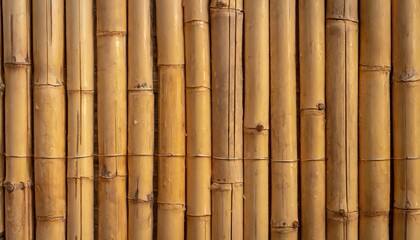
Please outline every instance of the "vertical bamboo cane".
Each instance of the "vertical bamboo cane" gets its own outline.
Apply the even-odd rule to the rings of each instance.
[[[31,104],[31,21],[31,6],[30,1],[24,0],[3,0],[3,19],[4,24],[3,28],[4,36],[4,63],[6,87],[5,111],[6,133],[6,178],[4,184],[6,190],[5,194],[6,214],[6,222],[7,239],[17,239],[28,240],[33,238],[32,171],[32,159]]]
[[[158,61],[159,89],[159,133],[158,192],[157,208],[158,214],[157,236],[159,240],[171,239],[176,240],[184,239],[185,184],[185,93],[184,62],[184,46],[182,0],[156,0]]]
[[[0,181],[5,180],[5,157],[4,153],[5,147],[5,131],[4,127],[5,121],[5,113],[4,96],[5,90],[3,66],[3,60],[2,62],[3,57],[2,50],[3,50],[2,31],[1,32],[3,19],[2,18],[2,0],[0,0]],[[0,239],[5,239],[5,199],[4,190],[3,186],[0,186]]]
[[[98,144],[99,166],[98,189],[98,239],[116,239],[123,240],[127,239],[126,167],[127,139],[127,82],[126,71],[127,67],[126,62],[126,20],[127,9],[125,0],[96,0],[97,20],[97,65],[98,71],[97,75],[98,101]]]
[[[212,239],[243,239],[243,83],[242,60],[243,16],[243,0],[211,0],[210,6],[211,28],[212,83],[212,182]]]
[[[196,240],[194,239],[210,240],[211,228],[211,134],[211,114],[210,73],[210,45],[209,22],[209,0],[185,0],[184,5],[185,41],[186,65],[186,94],[187,152],[187,239]]]
[[[34,73],[34,135],[35,181],[36,229],[36,239],[65,239],[66,221],[66,133],[65,108],[64,65],[64,0],[34,0],[32,5],[33,9]]]
[[[389,218],[390,196],[390,78],[391,46],[391,0],[360,0],[360,52],[359,75],[359,175],[359,194],[360,210],[359,239],[389,239]]]
[[[299,34],[300,68],[300,135],[301,151],[300,155],[301,179],[301,227],[302,239],[319,239],[321,240],[326,238],[325,213],[325,0],[308,1],[304,0],[299,0]]]
[[[420,128],[419,124],[420,120],[420,49],[419,45],[420,33],[420,1],[414,0],[394,1],[392,3],[392,62],[393,66],[392,87],[393,140],[394,174],[394,204],[393,239],[418,239],[420,235],[420,160]]]
[[[245,239],[269,239],[269,176],[268,172],[269,142],[269,49],[269,0],[244,0],[245,30],[245,62],[245,96],[244,119],[244,235]]]
[[[327,0],[326,17],[326,78],[327,128],[326,132],[327,180],[327,239],[358,239],[358,172],[357,123],[358,101],[358,9],[357,0]]]
[[[153,197],[154,129],[154,105],[153,82],[153,63],[151,46],[151,27],[150,0],[128,0],[128,69],[128,159],[128,237],[130,240],[141,239],[153,239]]]
[[[93,0],[66,0],[66,15],[67,19],[66,23],[67,39],[67,77],[68,117],[68,165],[67,174],[68,208],[67,239],[76,239],[93,240],[94,236],[94,220],[93,151],[93,132],[94,118],[93,114],[94,94],[94,55],[93,4]]]
[[[271,181],[271,235],[272,239],[297,239],[298,235],[298,174],[297,151],[296,92],[296,45],[295,41],[296,23],[296,1],[292,0],[282,1],[272,0],[270,3],[270,41],[271,63],[271,87],[270,92],[271,104]]]

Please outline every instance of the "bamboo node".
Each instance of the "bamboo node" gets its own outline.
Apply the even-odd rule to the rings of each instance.
[[[37,216],[36,219],[40,221],[46,221],[50,222],[55,221],[65,222],[66,221],[66,217],[64,216]]]
[[[360,71],[371,72],[377,71],[380,72],[384,72],[389,73],[391,71],[391,67],[390,66],[382,65],[367,65],[361,64],[359,65],[359,69]]]
[[[325,104],[321,103],[318,103],[317,105],[317,109],[320,110],[324,110],[325,108]]]
[[[174,209],[181,209],[183,211],[187,210],[186,209],[186,205],[182,203],[169,203],[157,202],[157,204],[158,208],[163,209],[171,210]]]
[[[360,211],[360,215],[362,216],[373,217],[381,216],[385,216],[389,215],[389,211],[387,210],[385,211]]]
[[[5,84],[2,82],[0,82],[0,91],[3,92],[4,92],[5,88]]]
[[[256,129],[259,133],[260,132],[264,130],[264,126],[262,124],[258,124],[256,127]]]
[[[15,183],[14,184],[8,181],[6,181],[3,186],[4,186],[6,190],[10,193],[17,189],[18,190],[23,190],[28,187],[29,189],[32,185],[32,184],[29,180],[27,183],[23,182]]]

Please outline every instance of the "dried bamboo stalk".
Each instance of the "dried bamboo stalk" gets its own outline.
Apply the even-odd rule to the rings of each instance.
[[[183,17],[182,0],[156,0],[157,30],[158,64],[159,92],[159,144],[158,149],[159,153],[158,166],[158,189],[157,210],[158,214],[157,233],[158,240],[173,239],[184,239],[185,184],[185,91]]]
[[[390,88],[391,40],[391,0],[360,0],[360,52],[359,75],[359,178],[359,198],[360,210],[359,239],[389,239],[389,218],[390,196]]]
[[[3,61],[3,40],[2,31],[0,31],[0,179],[1,181],[5,180],[5,157],[4,153],[5,149],[5,131],[4,127],[5,121],[5,107],[4,100],[5,86],[4,82]],[[4,240],[5,236],[5,195],[3,186],[0,186],[0,239]],[[2,15],[2,0],[0,0],[0,29],[2,29],[3,22]]]
[[[210,5],[211,29],[212,83],[212,195],[212,239],[243,239],[243,83],[242,60],[243,18],[243,0],[211,0]]]
[[[67,176],[67,194],[68,206],[67,239],[79,239],[94,240],[94,182],[93,158],[94,144],[94,115],[94,58],[93,1],[91,0],[66,0],[67,62],[67,71],[68,122],[68,139],[67,143],[68,149]]]
[[[209,0],[185,0],[184,5],[185,51],[186,69],[186,112],[187,134],[187,210],[187,239],[196,240],[194,239],[210,240],[211,234],[211,124],[210,61],[209,7]]]
[[[301,146],[300,150],[301,186],[301,229],[302,239],[326,239],[325,200],[325,111],[325,0],[317,0],[313,1],[299,0],[299,41],[300,63],[300,142]]]
[[[393,66],[392,85],[393,142],[394,172],[394,202],[393,235],[393,239],[417,239],[420,235],[420,187],[419,183],[420,179],[420,128],[419,124],[420,118],[420,50],[418,42],[420,38],[420,2],[416,0],[394,1],[392,3],[392,62]]]
[[[296,104],[296,41],[295,37],[296,29],[296,1],[276,1],[272,0],[270,3],[270,41],[271,63],[271,84],[270,88],[271,128],[271,239],[298,239],[298,174],[297,151],[297,127]]]
[[[326,95],[327,111],[326,117],[327,121],[326,134],[327,178],[327,239],[358,239],[358,233],[358,154],[357,140],[358,87],[358,9],[357,0],[328,0],[326,11]]]
[[[130,240],[141,239],[153,239],[153,197],[154,129],[154,105],[153,82],[153,61],[152,57],[150,0],[128,0],[128,7],[128,50],[128,150],[128,237]]]
[[[34,0],[32,3],[33,29],[34,73],[33,99],[34,109],[34,161],[36,221],[36,239],[65,239],[66,233],[66,135],[64,71],[64,0]]]
[[[98,188],[98,239],[119,239],[123,240],[127,239],[127,218],[126,183],[127,125],[127,107],[126,44],[126,21],[127,9],[125,0],[109,0],[105,1],[96,1],[97,21],[97,67],[98,111],[98,145],[99,165]]]

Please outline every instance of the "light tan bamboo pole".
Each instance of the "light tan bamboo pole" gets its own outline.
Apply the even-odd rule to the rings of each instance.
[[[4,101],[5,85],[4,81],[3,62],[3,50],[2,31],[0,31],[0,180],[3,184],[0,188],[0,239],[5,239],[5,195],[3,186],[4,185],[5,175],[5,134],[4,123],[5,125],[5,106]],[[2,0],[0,0],[0,28],[1,30],[3,20],[2,17]]]
[[[150,0],[128,0],[128,7],[128,89],[128,199],[128,237],[130,240],[141,239],[153,239],[153,186],[154,142],[154,105],[153,82],[153,61],[152,57]]]
[[[358,239],[358,156],[357,140],[358,87],[358,0],[327,0],[326,17],[326,102],[327,106],[326,115],[327,124],[326,129],[327,183],[327,239]]]
[[[295,38],[296,28],[296,1],[291,0],[283,1],[272,0],[270,3],[270,41],[271,63],[270,105],[271,111],[271,203],[271,239],[297,239],[298,235],[298,174],[297,151],[296,81],[296,42]]]
[[[93,162],[94,118],[93,114],[94,108],[94,59],[93,0],[66,0],[66,4],[67,60],[67,89],[68,105],[67,109],[68,113],[68,138],[67,145],[68,149],[67,176],[67,196],[68,204],[67,239],[79,239],[94,240],[94,182]]]
[[[311,1],[299,0],[299,38],[300,68],[300,150],[301,187],[300,191],[301,195],[301,234],[302,239],[326,239],[325,202],[325,111],[325,0],[317,0]]]
[[[210,60],[210,43],[209,20],[209,0],[185,0],[184,5],[185,50],[186,70],[186,112],[187,134],[187,225],[187,239],[196,240],[194,239],[210,240],[211,234],[211,125]]]
[[[7,235],[7,239],[19,239],[26,240],[33,239],[33,206],[32,202],[33,198],[32,193],[32,157],[31,94],[31,12],[31,2],[26,0],[2,0],[3,9],[4,62],[6,89],[5,109],[6,137],[6,177],[4,182],[5,190],[5,203],[6,205],[5,224]]]
[[[389,239],[390,180],[390,108],[391,32],[391,0],[360,0],[360,45],[359,80],[359,196],[360,211],[359,239]]]
[[[394,192],[393,239],[418,239],[420,235],[420,160],[420,55],[420,49],[419,45],[420,33],[420,1],[414,0],[394,1],[392,3],[392,63],[393,67],[392,84],[393,146],[394,168]]]
[[[127,13],[126,0],[101,0],[96,1],[97,21],[97,67],[98,115],[98,145],[99,165],[98,188],[98,239],[116,239],[123,240],[127,239],[127,217],[126,184],[127,124],[127,96],[126,31]]]
[[[157,231],[157,238],[160,240],[172,239],[170,240],[184,239],[185,184],[185,88],[184,65],[184,40],[182,0],[156,0],[158,67],[159,89],[159,141],[158,151],[159,155],[158,164],[158,188],[157,211],[158,216]]]
[[[244,41],[245,45],[244,51],[245,77],[244,134],[244,239],[269,239],[269,175],[268,171],[269,159],[269,83],[270,83],[269,72],[270,67],[269,62],[269,0],[244,0],[245,29],[244,32],[245,37]]]
[[[64,75],[64,0],[35,0],[32,2],[33,32],[34,74],[33,98],[34,124],[34,164],[36,228],[36,239],[65,239],[66,220],[66,113]]]
[[[212,239],[243,239],[243,81],[242,58],[243,20],[243,1],[217,0],[211,0],[210,4],[211,30],[212,82],[212,195]]]

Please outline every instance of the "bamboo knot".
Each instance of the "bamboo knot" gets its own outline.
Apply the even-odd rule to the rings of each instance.
[[[279,223],[274,223],[274,221],[272,221],[271,225],[271,229],[273,232],[284,233],[294,232],[298,230],[299,226],[299,222],[296,220],[290,224],[290,225],[285,222]]]
[[[256,127],[256,129],[259,133],[260,132],[264,130],[264,126],[262,124],[258,124]]]
[[[16,183],[14,184],[8,181],[6,182],[5,182],[3,186],[4,186],[6,190],[10,193],[16,190],[24,190],[25,188],[29,188],[33,185],[32,184],[29,180],[27,183],[23,182]]]
[[[0,91],[3,92],[4,92],[5,88],[5,84],[2,82],[0,82]]]
[[[325,108],[325,104],[321,103],[318,103],[317,105],[317,109],[320,110],[324,110]]]

